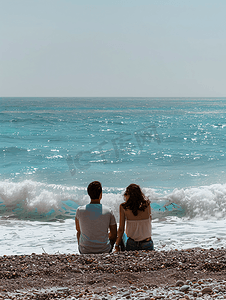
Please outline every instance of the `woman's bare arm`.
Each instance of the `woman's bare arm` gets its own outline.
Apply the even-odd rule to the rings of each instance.
[[[118,235],[116,240],[116,251],[119,251],[119,247],[117,245],[119,245],[121,242],[125,227],[125,213],[123,208],[121,204],[120,206],[120,219],[118,233],[117,233]]]

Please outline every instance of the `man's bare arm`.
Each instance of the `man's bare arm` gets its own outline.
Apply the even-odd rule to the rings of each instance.
[[[111,240],[115,242],[117,237],[117,224],[113,224],[115,225],[111,225],[109,226],[110,230],[109,236],[109,240]]]
[[[81,234],[79,222],[77,218],[75,218],[75,221],[77,233],[77,237],[78,245],[79,245],[80,234]]]

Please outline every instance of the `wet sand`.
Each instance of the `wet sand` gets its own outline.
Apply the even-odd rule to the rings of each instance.
[[[143,299],[161,299],[158,293],[163,295],[163,289],[168,291],[172,290],[179,291],[175,295],[174,299],[183,299],[184,293],[186,299],[192,299],[196,297],[194,293],[196,288],[198,295],[203,294],[203,290],[206,286],[205,281],[210,282],[209,289],[205,294],[214,295],[216,300],[218,296],[213,283],[218,286],[226,286],[223,279],[226,279],[226,253],[225,249],[198,249],[200,248],[177,251],[141,251],[94,255],[62,254],[50,255],[46,254],[38,255],[6,256],[0,257],[0,299],[83,299],[142,299],[142,291],[145,296]],[[188,294],[189,289],[193,294]],[[221,291],[221,296],[225,294]],[[162,299],[167,298],[165,295]]]

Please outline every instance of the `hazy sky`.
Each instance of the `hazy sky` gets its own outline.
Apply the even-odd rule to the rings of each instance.
[[[226,0],[0,0],[0,96],[32,96],[79,97],[83,96],[174,97],[226,97]]]

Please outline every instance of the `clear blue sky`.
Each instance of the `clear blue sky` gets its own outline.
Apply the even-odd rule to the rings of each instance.
[[[36,96],[74,97],[89,96],[180,97],[226,97],[226,0],[47,0],[0,0],[0,96]]]

